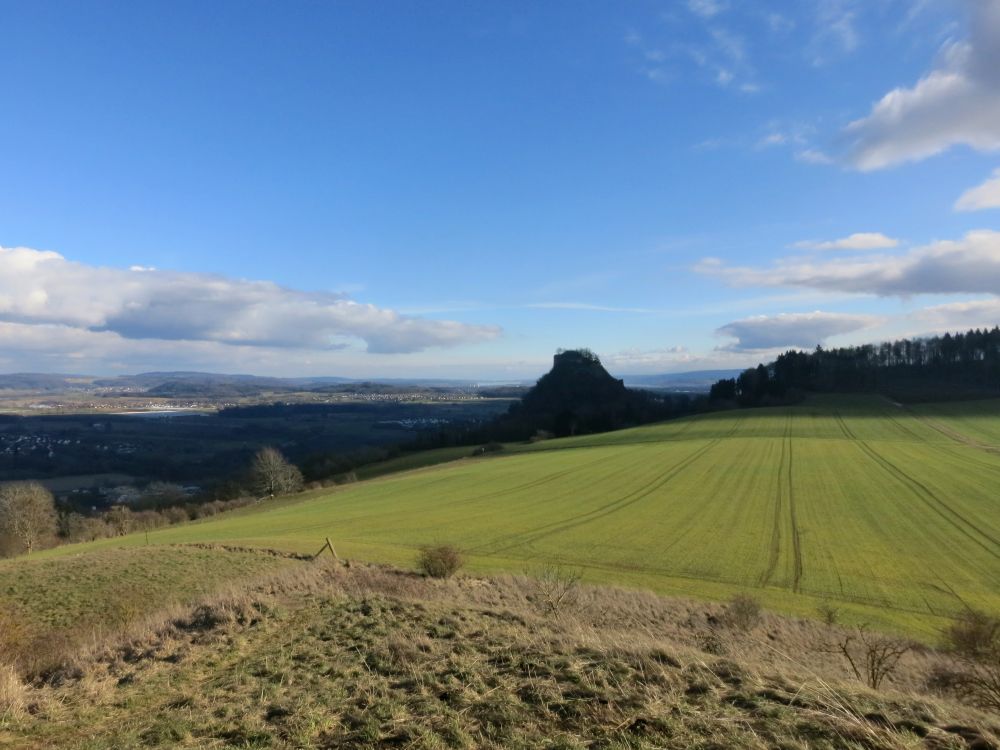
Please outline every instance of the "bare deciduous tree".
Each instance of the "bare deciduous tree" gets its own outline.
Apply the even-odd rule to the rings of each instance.
[[[130,508],[123,505],[114,505],[106,514],[106,520],[114,530],[116,535],[123,536],[127,534],[132,530],[133,522],[133,513]]]
[[[873,633],[864,626],[858,626],[856,635],[847,635],[833,649],[845,658],[856,678],[864,682],[874,690],[878,689],[886,677],[892,673],[900,659],[912,648],[912,644],[903,640]]]
[[[276,449],[272,447],[264,447],[255,456],[252,469],[254,484],[260,493],[272,498],[277,495],[290,493],[300,490],[304,481],[302,475],[297,467],[287,461],[283,455]]]
[[[43,486],[36,482],[13,482],[0,487],[0,527],[19,541],[29,555],[42,539],[55,534],[57,529],[57,518],[51,493]]]

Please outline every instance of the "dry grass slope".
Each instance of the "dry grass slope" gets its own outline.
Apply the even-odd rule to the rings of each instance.
[[[822,646],[841,633],[837,628],[758,612],[738,628],[728,626],[725,607],[614,589],[581,587],[555,611],[548,603],[546,581],[515,577],[428,579],[403,571],[359,565],[344,568],[331,563],[298,564],[189,607],[177,608],[133,626],[125,639],[77,654],[61,672],[29,687],[0,673],[0,746],[23,749],[61,747],[100,750],[127,747],[267,748],[787,748],[997,748],[1000,719],[925,693],[924,676],[942,657],[924,648],[908,652],[882,692],[875,693],[852,681],[841,660]]]

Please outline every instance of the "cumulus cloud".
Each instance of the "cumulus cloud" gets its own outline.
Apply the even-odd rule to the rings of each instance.
[[[824,250],[867,250],[891,248],[899,245],[899,240],[892,238],[880,233],[863,232],[852,234],[846,237],[830,241],[805,241],[794,243],[795,247],[803,249]]]
[[[940,332],[981,328],[992,328],[1000,322],[1000,299],[986,299],[956,302],[928,307],[918,311],[912,315],[913,322],[919,324],[922,330]]]
[[[732,267],[715,258],[706,258],[694,267],[696,271],[722,279],[735,286],[801,287],[831,291],[903,297],[918,294],[949,293],[977,293],[1000,294],[1000,231],[980,230],[967,233],[961,240],[937,242],[896,255],[866,255],[820,262],[798,258],[785,259],[768,268]]]
[[[825,342],[828,337],[860,330],[881,323],[883,319],[873,316],[823,312],[818,311],[810,313],[798,313],[757,316],[729,323],[717,329],[716,334],[736,340],[722,348],[731,351],[755,351],[792,348],[801,349],[810,349]]]
[[[902,162],[923,159],[959,144],[985,151],[1000,148],[1000,0],[969,0],[972,13],[971,34],[969,40],[951,44],[943,52],[940,64],[911,88],[895,88],[875,104],[869,115],[850,124],[845,134],[849,142],[848,160],[856,168],[867,171],[888,167]]]
[[[253,281],[214,275],[165,271],[135,266],[127,270],[92,266],[68,260],[57,253],[24,248],[0,248],[0,321],[34,327],[39,335],[55,326],[62,330],[112,334],[126,340],[190,341],[243,346],[327,350],[362,339],[370,353],[405,353],[490,339],[499,335],[499,328],[404,316],[392,310],[356,302],[338,294],[291,290],[268,281]]]
[[[959,211],[973,211],[994,208],[1000,208],[1000,169],[996,169],[991,178],[983,183],[966,191],[960,196],[955,205],[955,209]]]

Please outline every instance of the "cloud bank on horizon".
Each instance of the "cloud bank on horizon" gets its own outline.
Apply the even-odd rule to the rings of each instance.
[[[495,339],[501,332],[499,327],[420,318],[353,301],[340,294],[291,290],[267,281],[255,281],[212,275],[133,267],[127,270],[93,266],[71,261],[56,252],[0,247],[0,340],[8,351],[40,338],[55,349],[66,345],[78,349],[115,342],[124,350],[127,341],[157,342],[161,348],[171,342],[251,348],[332,351],[363,343],[369,354],[407,354],[437,347],[452,347]]]

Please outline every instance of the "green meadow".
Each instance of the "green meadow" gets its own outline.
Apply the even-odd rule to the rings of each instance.
[[[33,564],[95,549],[146,546],[154,558],[160,545],[199,542],[315,553],[329,536],[342,557],[409,565],[421,545],[442,541],[465,550],[471,570],[526,572],[552,564],[582,571],[587,581],[647,588],[660,593],[721,599],[747,589],[769,608],[809,616],[825,601],[841,609],[846,619],[932,637],[948,618],[968,606],[1000,611],[1000,401],[903,407],[878,397],[818,397],[796,406],[723,412],[605,434],[511,446],[492,456],[454,460],[260,505],[206,521],[85,545],[73,545],[34,555]],[[16,566],[0,566],[0,592]]]

